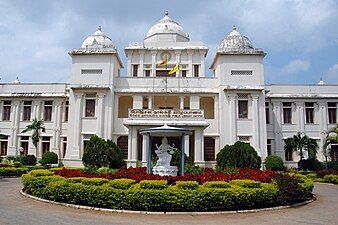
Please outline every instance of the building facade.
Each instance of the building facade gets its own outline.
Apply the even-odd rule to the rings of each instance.
[[[192,131],[192,135],[184,136],[184,149],[197,165],[212,166],[219,150],[227,144],[232,144],[238,140],[249,143],[255,148],[263,160],[267,155],[274,154],[281,156],[289,166],[294,166],[299,159],[296,153],[284,151],[284,140],[300,131],[317,140],[322,147],[325,132],[337,125],[338,107],[338,86],[323,83],[304,85],[266,85],[264,79],[264,58],[266,54],[262,49],[254,48],[249,39],[239,33],[235,26],[219,45],[209,70],[205,66],[205,59],[209,49],[201,42],[192,41],[179,24],[170,18],[166,12],[163,18],[154,24],[141,42],[132,42],[124,49],[127,59],[125,76],[119,74],[123,66],[116,48],[110,38],[103,33],[101,27],[94,33],[86,38],[80,47],[68,52],[72,59],[70,83],[64,84],[20,83],[18,79],[11,83],[0,84],[0,145],[1,155],[35,154],[39,157],[46,151],[56,152],[65,166],[82,166],[81,160],[87,141],[94,135],[115,141],[122,150],[129,166],[146,165],[147,139],[139,133],[140,129],[165,125],[188,128]],[[44,120],[46,132],[42,134],[37,153],[31,141],[30,134],[21,132],[35,118]],[[168,137],[169,142],[179,146],[180,138]],[[167,74],[177,63],[180,69],[172,75]],[[154,137],[153,144],[160,143],[161,137]],[[319,148],[318,158],[323,161],[323,155]],[[208,71],[212,72],[212,76],[206,76]]]

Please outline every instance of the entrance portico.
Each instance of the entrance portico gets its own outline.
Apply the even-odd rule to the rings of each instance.
[[[193,161],[195,165],[204,166],[205,163],[204,158],[204,129],[209,125],[204,118],[204,110],[181,110],[163,109],[159,110],[147,109],[130,109],[129,112],[128,119],[124,124],[128,129],[128,153],[127,166],[136,167],[139,159],[142,161],[142,166],[146,166],[148,161],[147,156],[147,151],[149,147],[149,141],[146,135],[140,137],[140,129],[152,128],[167,125],[173,127],[188,129],[192,132],[191,136],[187,135],[183,135],[181,140],[177,143],[183,143],[185,152],[188,156],[193,157]],[[168,139],[175,142],[175,138],[168,135]],[[155,144],[156,140],[155,138],[153,144]]]

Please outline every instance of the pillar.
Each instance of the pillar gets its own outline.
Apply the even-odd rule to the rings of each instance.
[[[236,94],[228,94],[229,108],[229,117],[228,117],[230,121],[229,122],[230,127],[227,128],[230,129],[230,144],[232,144],[236,142],[237,140],[237,118],[236,101]]]
[[[194,142],[195,146],[195,150],[194,164],[198,166],[203,166],[205,165],[204,158],[204,130],[201,128],[197,128],[195,131],[195,138]]]
[[[203,50],[201,50],[199,51],[200,55],[200,60],[201,64],[200,69],[200,77],[205,77],[205,51]]]
[[[149,138],[148,136],[150,135],[143,135],[142,138],[143,139],[142,144],[142,165],[143,167],[147,166],[148,151],[147,151],[149,146],[148,142]]]
[[[136,167],[137,161],[137,129],[134,127],[129,127],[128,140],[128,154],[127,167]]]
[[[139,50],[140,64],[140,65],[138,73],[138,77],[143,77],[144,75],[144,57],[145,51],[143,50]]]
[[[184,150],[186,155],[189,156],[189,150],[190,148],[189,143],[190,145],[189,135],[184,135]]]
[[[182,110],[184,109],[184,96],[179,96],[179,109]]]
[[[187,77],[193,77],[193,66],[192,61],[193,63],[193,56],[192,58],[193,54],[193,50],[189,50],[187,51],[188,55],[188,62],[189,74],[188,72]]]
[[[132,51],[131,51],[127,53],[127,76],[131,77],[132,75],[131,61],[132,55]]]
[[[53,140],[52,144],[51,151],[55,153],[59,156],[59,159],[61,159],[60,143],[61,127],[62,118],[61,107],[62,103],[61,100],[57,100],[59,101],[55,101],[54,106],[54,114],[53,133]]]
[[[13,101],[12,103],[11,122],[12,120],[11,127],[11,135],[9,141],[9,146],[8,150],[7,155],[10,155],[15,156],[19,154],[18,151],[18,137],[20,118],[20,101]]]
[[[260,145],[259,140],[260,136],[259,123],[258,104],[258,97],[260,96],[252,94],[252,117],[253,135],[253,146],[256,150],[260,150]],[[260,155],[260,152],[259,153]]]
[[[80,138],[81,128],[82,109],[82,93],[74,93],[75,97],[75,107],[74,124],[73,135],[74,139],[73,146],[73,150],[71,156],[71,158],[76,159],[80,159],[80,142],[81,136]]]
[[[98,93],[97,113],[97,135],[102,138],[104,133],[103,131],[104,113],[104,100],[105,94],[103,93]]]
[[[275,154],[279,156],[285,161],[285,154],[284,149],[282,132],[281,123],[281,116],[282,118],[281,109],[281,102],[272,102],[273,108],[273,112],[274,116],[273,119],[273,123],[275,139],[274,144],[275,142],[274,150],[275,148]]]
[[[152,77],[156,77],[156,56],[157,52],[155,51],[151,51],[152,66],[151,75]]]

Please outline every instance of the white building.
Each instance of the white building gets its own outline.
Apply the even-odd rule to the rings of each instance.
[[[299,159],[296,153],[284,152],[283,140],[299,132],[305,133],[318,141],[319,146],[322,146],[324,133],[337,124],[338,104],[338,85],[329,85],[322,82],[317,85],[264,85],[264,60],[266,53],[261,49],[254,48],[248,38],[240,34],[234,26],[231,32],[220,44],[210,67],[213,76],[208,76],[205,61],[208,49],[202,42],[193,42],[178,23],[171,19],[166,12],[163,18],[153,25],[142,42],[133,42],[125,48],[127,76],[120,76],[120,70],[123,66],[112,40],[103,33],[100,26],[96,32],[86,38],[80,48],[72,50],[69,54],[72,59],[70,84],[21,83],[17,80],[9,84],[0,84],[0,133],[4,135],[0,139],[1,155],[17,155],[21,146],[26,154],[36,154],[35,149],[30,139],[30,133],[20,133],[35,118],[45,120],[46,133],[42,133],[39,149],[38,158],[44,151],[52,151],[57,153],[65,165],[77,166],[82,165],[81,159],[87,141],[95,134],[103,138],[114,140],[123,150],[129,166],[136,166],[137,162],[146,163],[147,139],[138,134],[140,129],[166,124],[170,126],[189,128],[193,131],[192,135],[184,137],[185,149],[196,165],[212,165],[218,152],[224,145],[233,143],[239,140],[250,143],[263,159],[269,154],[276,154],[281,156],[287,164],[294,165]],[[181,69],[173,75],[166,75],[177,63]],[[169,141],[179,146],[179,138],[169,137]],[[319,160],[323,160],[322,152],[318,151]],[[167,66],[159,65],[167,59]],[[160,138],[153,140],[153,144],[160,142]]]

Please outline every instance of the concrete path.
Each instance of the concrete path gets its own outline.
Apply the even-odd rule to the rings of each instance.
[[[307,224],[338,225],[338,185],[315,184],[314,194],[318,197],[316,201],[307,205],[293,208],[255,213],[247,213],[219,215],[142,215],[132,214],[108,213],[76,209],[39,202],[22,196],[19,192],[22,187],[19,178],[4,178],[0,180],[0,225],[12,225],[16,224],[21,225],[45,225],[82,224],[80,225],[93,224],[97,225],[106,224],[162,224],[223,224],[233,224],[237,225],[248,224],[252,225],[265,224],[271,225],[300,224]]]

